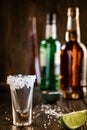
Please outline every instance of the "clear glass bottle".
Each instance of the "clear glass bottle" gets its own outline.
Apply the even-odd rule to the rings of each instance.
[[[60,67],[60,46],[61,46],[60,42],[56,40],[56,14],[47,14],[46,27],[46,39],[41,42],[40,47],[40,60],[41,76],[41,81],[40,88],[42,93],[45,94],[49,92],[55,93],[55,91],[58,91],[59,87],[59,83]]]
[[[39,47],[38,49],[37,36],[36,21],[36,17],[29,17],[29,31],[27,32],[29,32],[28,36],[29,42],[29,65],[28,63],[29,67],[28,73],[31,75],[36,74],[36,77],[35,86],[39,86],[40,84],[40,77],[41,79],[40,74],[40,70],[39,55],[39,49],[38,51]]]
[[[67,23],[67,29],[65,37],[66,42],[61,48],[61,73],[60,78],[61,76],[60,83],[60,87],[62,91],[63,94],[62,94],[64,98],[78,99],[83,97],[82,85],[81,84],[83,76],[83,64],[84,56],[84,52],[81,46],[80,39],[80,34],[79,21],[78,16],[79,18],[79,9],[77,8],[71,7],[73,8],[68,8],[67,15],[68,16]]]

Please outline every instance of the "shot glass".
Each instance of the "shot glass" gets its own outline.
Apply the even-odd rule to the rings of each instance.
[[[34,84],[36,77],[35,75],[10,75],[8,76],[7,77],[7,84],[11,85],[10,86],[11,97],[12,103],[12,112],[13,120],[13,124],[17,126],[23,126],[30,125],[32,122],[32,106],[33,90]]]

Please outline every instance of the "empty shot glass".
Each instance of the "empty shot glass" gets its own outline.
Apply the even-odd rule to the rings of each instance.
[[[8,76],[7,77],[7,84],[11,85],[10,86],[11,95],[12,105],[12,110],[13,120],[13,124],[17,126],[23,126],[30,125],[32,122],[32,106],[33,90],[34,84],[36,77],[35,75],[10,75]]]

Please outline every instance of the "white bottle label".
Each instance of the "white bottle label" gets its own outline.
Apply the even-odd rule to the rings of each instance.
[[[40,48],[40,65],[41,67],[45,67],[46,65],[46,49],[44,48]]]
[[[55,75],[59,75],[60,73],[60,51],[59,51],[55,53],[54,61],[55,67],[55,73],[54,71]]]

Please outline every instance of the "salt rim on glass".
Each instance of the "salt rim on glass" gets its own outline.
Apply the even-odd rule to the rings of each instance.
[[[13,88],[13,90],[23,88],[25,85],[27,88],[32,87],[34,86],[35,78],[36,80],[36,75],[25,75],[19,74],[17,75],[11,75],[7,76],[7,84],[9,84],[12,90]]]

